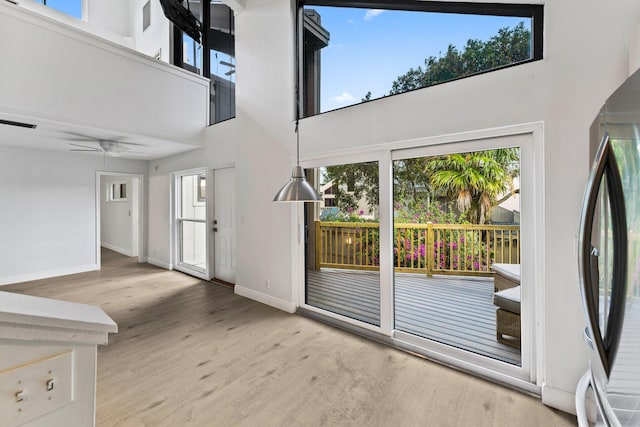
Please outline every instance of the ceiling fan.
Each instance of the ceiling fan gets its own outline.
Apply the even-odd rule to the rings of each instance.
[[[65,138],[69,141],[76,141],[97,144],[93,146],[69,142],[68,144],[73,147],[78,147],[76,148],[70,148],[69,151],[80,152],[101,152],[109,155],[113,157],[120,157],[125,151],[127,155],[146,156],[147,154],[130,150],[128,146],[144,146],[144,144],[122,141],[122,137],[112,138],[103,138],[86,135],[74,132],[66,131],[65,133],[71,136]]]

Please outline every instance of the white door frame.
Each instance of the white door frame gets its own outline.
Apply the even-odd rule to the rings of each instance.
[[[201,167],[186,170],[171,172],[171,218],[170,218],[172,242],[171,247],[171,260],[173,269],[186,273],[205,280],[210,280],[212,272],[211,262],[213,249],[212,236],[212,217],[213,213],[212,192],[211,183],[213,179],[213,170],[209,168]],[[180,239],[178,221],[180,207],[178,203],[181,197],[180,178],[184,176],[197,175],[205,174],[207,183],[206,192],[206,210],[204,222],[206,226],[206,250],[205,259],[206,265],[203,270],[193,268],[186,264],[180,263]]]
[[[134,178],[134,183],[137,182],[137,187],[132,194],[137,194],[137,199],[132,202],[132,208],[138,211],[132,213],[131,217],[133,226],[137,228],[137,249],[138,262],[145,262],[146,258],[144,249],[145,241],[146,217],[144,209],[144,180],[145,174],[104,171],[96,171],[95,193],[96,213],[96,263],[97,269],[101,269],[101,187],[103,177],[115,177],[120,176],[130,178]],[[137,224],[133,224],[133,222],[137,217]]]
[[[383,229],[392,229],[392,184],[389,179],[394,152],[414,150],[421,153],[426,149],[445,150],[451,146],[455,150],[469,151],[496,148],[503,144],[490,141],[513,137],[520,141],[515,145],[521,147],[521,185],[527,189],[527,200],[522,200],[523,235],[527,236],[522,249],[532,261],[522,267],[522,280],[528,284],[522,291],[523,308],[522,321],[523,338],[521,351],[523,363],[522,368],[445,346],[393,330],[393,271],[388,267],[386,273],[381,264],[381,326],[377,327],[343,316],[310,306],[305,303],[305,274],[303,233],[304,225],[304,209],[298,204],[292,205],[292,223],[296,230],[292,236],[296,259],[292,267],[292,275],[294,286],[294,299],[299,307],[365,330],[371,330],[390,337],[396,345],[425,354],[443,362],[535,394],[540,394],[544,379],[543,343],[544,337],[544,177],[543,123],[537,122],[384,144],[371,148],[345,150],[339,153],[302,158],[301,165],[305,168],[380,160],[380,217],[381,233],[380,240],[381,262],[392,245],[390,233],[382,233]]]

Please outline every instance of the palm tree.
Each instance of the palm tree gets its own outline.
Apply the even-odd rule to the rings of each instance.
[[[426,172],[431,176],[431,185],[435,191],[445,195],[456,202],[459,212],[464,215],[473,223],[484,224],[499,196],[509,191],[513,191],[513,178],[519,174],[519,157],[517,148],[493,150],[474,152],[450,154],[434,158],[427,163]]]

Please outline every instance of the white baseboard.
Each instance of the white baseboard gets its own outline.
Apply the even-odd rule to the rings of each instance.
[[[173,268],[172,263],[150,257],[147,257],[146,260],[147,263],[163,268],[168,270],[172,270]]]
[[[131,250],[129,250],[107,243],[103,242],[102,241],[101,246],[107,249],[112,250],[119,253],[129,257],[133,256]]]
[[[39,280],[48,278],[80,273],[98,270],[98,266],[94,263],[89,265],[77,266],[68,268],[44,271],[4,277],[0,277],[0,286],[36,280]]]
[[[264,293],[245,287],[239,285],[235,285],[234,290],[235,294],[254,300],[273,307],[289,313],[294,313],[297,307],[294,303],[280,299]]]
[[[542,387],[542,394],[541,392],[542,403],[546,405],[575,415],[576,414],[575,399],[575,394],[551,387],[544,384]]]

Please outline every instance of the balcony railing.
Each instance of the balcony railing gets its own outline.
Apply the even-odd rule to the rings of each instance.
[[[424,273],[430,276],[434,274],[476,275],[486,276],[491,275],[491,264],[496,263],[520,264],[520,226],[475,225],[469,224],[402,224],[398,223],[394,225],[393,248],[394,269],[398,272]],[[379,270],[379,223],[330,222],[315,221],[315,269],[324,267],[331,268],[363,270]]]

